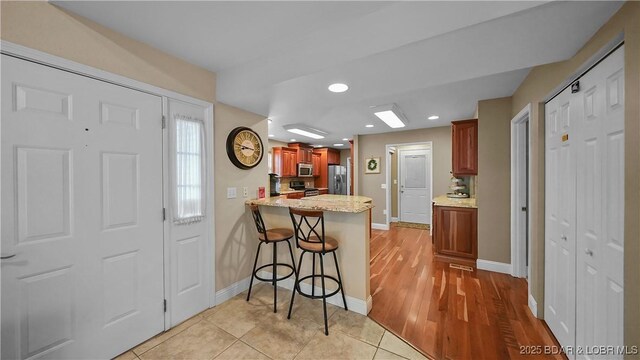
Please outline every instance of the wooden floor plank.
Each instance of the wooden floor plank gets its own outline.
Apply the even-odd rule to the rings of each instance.
[[[445,263],[434,260],[431,238],[428,230],[392,227],[389,231],[373,230],[370,244],[371,258],[371,290],[373,306],[369,316],[395,334],[401,337],[425,354],[436,359],[509,359],[532,358],[520,354],[520,345],[558,346],[557,342],[543,322],[532,315],[528,308],[527,280],[515,278],[505,274],[476,270],[472,272],[451,268]],[[538,358],[564,358],[561,356],[539,356]]]

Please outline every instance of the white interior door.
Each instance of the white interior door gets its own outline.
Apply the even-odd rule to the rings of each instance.
[[[431,149],[422,149],[420,150],[401,150],[399,155],[400,159],[400,221],[409,222],[427,224],[431,224],[431,154]]]
[[[105,358],[112,357],[164,330],[163,294],[162,147],[162,98],[63,71],[2,55],[1,189],[2,201],[2,256],[16,256],[2,261],[2,358]]]
[[[577,153],[578,168],[577,227],[577,262],[576,345],[583,347],[600,345],[623,346],[623,315],[624,211],[624,49],[620,48],[580,79],[581,90],[577,95],[583,106],[583,117],[580,122],[580,141]],[[611,353],[603,358],[616,358]],[[583,358],[594,358],[586,353]]]
[[[174,206],[167,207],[168,215],[168,224],[170,237],[169,246],[169,256],[167,260],[171,265],[169,274],[170,282],[167,300],[171,326],[176,325],[209,307],[209,294],[211,287],[211,276],[213,272],[210,261],[213,251],[210,246],[209,235],[209,219],[212,210],[210,207],[205,209],[205,221],[178,225],[173,222],[174,216]],[[178,115],[201,120],[207,125],[207,108],[197,105],[171,99],[168,102],[169,126],[171,141],[170,153],[171,165],[171,177],[175,176],[175,116]],[[206,198],[211,197],[210,188],[211,179],[210,175],[204,185]],[[175,199],[174,188],[175,183],[172,178],[169,192],[172,199]],[[208,128],[205,139],[212,139],[212,134]],[[205,140],[205,146],[210,149],[212,142]],[[208,158],[205,163],[212,163],[214,159]],[[210,155],[210,151],[205,151],[204,156]],[[205,166],[205,173],[209,172],[209,167]]]
[[[575,296],[576,266],[575,217],[576,184],[575,135],[574,128],[580,106],[575,106],[576,99],[571,96],[571,90],[569,87],[546,105],[546,164],[545,259],[545,320],[562,346],[573,346],[575,342]]]

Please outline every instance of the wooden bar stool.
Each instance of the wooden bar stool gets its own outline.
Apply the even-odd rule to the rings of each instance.
[[[292,247],[289,241],[294,235],[292,229],[281,228],[267,229],[264,224],[258,205],[250,205],[252,215],[257,228],[259,243],[255,259],[249,288],[246,301],[249,301],[251,293],[253,278],[266,282],[271,282],[274,288],[274,313],[277,313],[277,282],[288,278],[296,273],[295,262]],[[257,267],[261,246],[264,244],[273,244],[273,259],[272,263]],[[280,263],[277,262],[277,244],[281,242],[286,242],[288,246],[292,262],[292,264]],[[269,279],[258,276],[258,272],[267,267],[272,267],[272,278]],[[279,266],[288,268],[292,271],[285,275],[277,278],[277,269]]]
[[[338,263],[336,253],[339,245],[337,240],[331,237],[325,235],[324,215],[322,211],[299,209],[294,209],[290,208],[290,214],[293,224],[296,241],[296,246],[302,250],[297,267],[295,278],[294,289],[289,308],[288,319],[290,319],[296,292],[303,296],[313,299],[322,299],[323,303],[325,331],[325,335],[328,335],[328,325],[326,299],[340,292],[342,297],[345,310],[348,310],[345,297]],[[303,255],[308,252],[313,255],[312,274],[306,276],[300,277],[300,271],[302,264]],[[328,253],[333,254],[337,274],[337,278],[325,274],[324,267],[324,255]],[[300,284],[307,279],[312,279],[312,292],[309,294],[302,292]],[[337,285],[337,289],[327,294],[325,283],[325,279],[333,280]],[[320,278],[322,286],[322,295],[315,295],[315,277]],[[320,265],[320,275],[315,274],[315,258],[318,254]]]

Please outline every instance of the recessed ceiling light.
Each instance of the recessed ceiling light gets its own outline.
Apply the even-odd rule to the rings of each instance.
[[[348,85],[347,85],[343,83],[336,83],[329,85],[328,90],[335,93],[341,93],[346,91],[349,89]]]
[[[341,139],[344,141],[348,141],[350,139],[346,138]]]
[[[274,137],[274,134],[270,134],[267,136],[271,137]]]
[[[371,128],[375,126],[372,124],[368,124],[364,127]]]
[[[439,119],[439,116],[437,115],[432,115],[427,118],[430,120],[435,120]]]
[[[333,144],[333,146],[343,146],[343,144],[341,143],[335,143],[337,144]]]
[[[315,145],[313,146],[318,148],[320,147],[323,147],[323,145]]]
[[[307,137],[318,140],[319,139],[323,139],[328,133],[317,129],[300,124],[292,124],[283,126],[284,129],[295,134],[301,135]]]
[[[291,142],[295,142],[297,140],[295,139],[290,139]]]

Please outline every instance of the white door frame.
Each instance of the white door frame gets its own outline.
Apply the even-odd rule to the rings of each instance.
[[[434,150],[432,141],[428,141],[424,142],[405,143],[391,144],[385,144],[385,208],[386,212],[385,219],[385,225],[388,230],[391,220],[391,169],[390,165],[391,161],[390,147],[396,147],[399,153],[399,147],[404,146],[410,146],[423,145],[431,151],[430,167],[429,168],[431,176],[429,180],[430,184],[430,198],[433,199],[433,166]],[[398,202],[399,200],[399,191],[398,193]],[[399,172],[399,165],[398,170]]]
[[[205,218],[209,232],[205,237],[210,241],[206,241],[206,249],[208,256],[206,268],[212,269],[208,283],[209,307],[215,306],[215,257],[213,253],[215,246],[215,231],[214,196],[214,178],[213,174],[214,160],[214,104],[135,80],[102,70],[7,41],[0,40],[0,49],[1,53],[37,63],[95,79],[162,97],[163,109],[163,115],[165,119],[169,118],[166,105],[169,98],[175,99],[201,106],[206,108],[205,128],[208,139],[207,157],[209,166],[207,170],[208,176],[208,181],[206,209],[210,211]],[[169,206],[169,181],[168,150],[169,146],[168,131],[163,131],[163,202],[165,208]],[[170,222],[164,221],[165,273],[171,264],[167,261],[169,254],[169,236],[168,229]],[[170,277],[165,275],[165,298],[169,300]],[[165,313],[165,330],[167,330],[171,323],[168,309]]]

